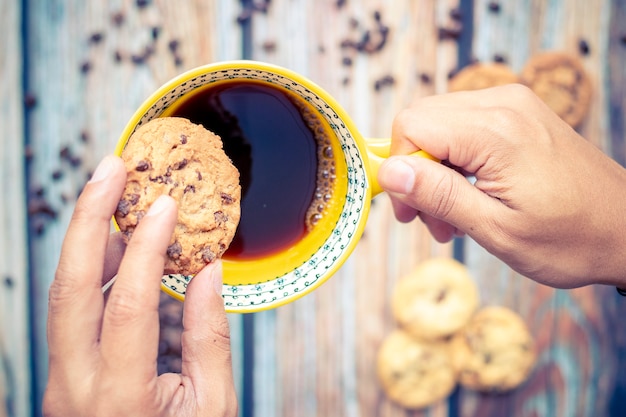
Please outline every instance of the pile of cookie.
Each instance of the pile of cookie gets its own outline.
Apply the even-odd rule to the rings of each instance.
[[[396,329],[385,338],[378,352],[377,363],[377,374],[383,390],[391,400],[407,409],[425,408],[447,398],[459,384],[467,389],[483,392],[504,392],[516,388],[529,377],[536,361],[535,342],[523,319],[512,310],[499,306],[480,307],[478,289],[464,265],[451,258],[440,257],[427,260],[419,264],[412,272],[397,283],[392,298],[392,314],[398,325]]]
[[[580,59],[576,56],[562,52],[552,51],[536,54],[529,59],[519,74],[515,73],[506,63],[475,63],[465,67],[453,76],[448,83],[448,91],[452,92],[483,89],[507,84],[518,83],[526,85],[536,94],[557,114],[574,129],[581,124],[588,112],[592,93],[592,83]]]

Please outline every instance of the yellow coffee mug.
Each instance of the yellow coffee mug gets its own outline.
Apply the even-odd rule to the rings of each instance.
[[[372,198],[382,191],[376,180],[378,169],[383,160],[389,156],[390,139],[364,139],[342,107],[323,89],[301,75],[285,68],[257,61],[229,61],[211,64],[193,69],[178,76],[165,84],[147,99],[134,114],[121,135],[115,153],[120,155],[133,132],[141,125],[155,118],[172,115],[179,107],[204,89],[235,82],[254,82],[283,92],[298,103],[298,107],[314,115],[323,135],[329,139],[335,172],[330,201],[325,205],[324,214],[311,230],[295,243],[277,252],[256,259],[223,259],[224,275],[223,296],[227,312],[252,312],[270,309],[286,304],[314,290],[332,276],[351,254],[364,230]],[[187,286],[192,276],[165,275],[162,280],[162,290],[180,300],[184,300]],[[419,150],[415,155],[437,160],[424,152]]]

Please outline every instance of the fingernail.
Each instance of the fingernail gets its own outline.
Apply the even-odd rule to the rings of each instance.
[[[222,296],[223,288],[222,267],[222,263],[218,259],[215,266],[212,271],[212,277],[211,277],[214,289],[216,293],[220,296]]]
[[[163,195],[161,195],[161,196],[157,198],[153,204],[151,206],[146,214],[146,216],[154,216],[159,214],[164,211],[167,207],[169,202],[170,197]]]
[[[93,183],[104,180],[111,173],[113,166],[111,157],[107,156],[100,162],[89,181],[89,183]]]
[[[402,194],[407,194],[411,192],[413,188],[415,179],[415,174],[411,166],[409,165],[401,159],[395,158],[389,158],[381,169],[382,174],[380,179],[380,183],[386,191]]]

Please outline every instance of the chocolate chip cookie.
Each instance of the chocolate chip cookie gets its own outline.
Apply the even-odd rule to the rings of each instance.
[[[121,155],[127,169],[127,183],[114,217],[127,242],[150,206],[158,197],[165,194],[174,198],[178,204],[178,220],[168,248],[164,274],[194,275],[207,264],[222,256],[232,240],[239,222],[241,191],[239,183],[239,173],[223,150],[221,138],[202,127],[182,118],[165,117],[155,119],[138,128],[129,139]]]
[[[523,69],[520,76],[521,82],[530,88],[555,112],[565,121],[573,127],[578,126],[587,114],[589,108],[592,92],[592,86],[591,81],[580,60],[575,56],[566,53],[556,52],[544,52],[531,57]]]
[[[391,400],[406,408],[413,409],[424,408],[446,398],[452,391],[457,384],[447,346],[442,343],[425,342],[415,338],[401,330],[396,330],[385,338],[378,352],[377,363],[377,375],[384,391]]]
[[[479,297],[477,288],[464,265],[454,259],[442,257],[428,259],[421,263],[407,276],[399,280],[394,289],[392,297],[392,312],[395,319],[402,328],[416,337],[427,340],[435,340],[448,337],[465,326],[478,307]]]
[[[500,63],[476,63],[465,67],[454,76],[448,83],[448,92],[477,90],[482,89],[519,82],[519,76],[511,70],[507,65]]]
[[[450,343],[450,349],[454,366],[458,374],[459,383],[464,387],[480,391],[501,392],[510,390],[518,386],[526,380],[531,372],[536,360],[536,355],[533,338],[522,318],[515,312],[507,308],[499,306],[491,306],[479,310],[465,328],[453,337]]]

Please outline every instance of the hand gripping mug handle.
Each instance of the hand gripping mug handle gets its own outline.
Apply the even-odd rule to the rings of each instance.
[[[390,149],[391,143],[389,138],[368,138],[365,140],[366,144],[370,163],[372,198],[384,191],[379,184],[377,178],[377,174],[383,161],[390,157]],[[410,156],[422,157],[439,163],[441,161],[437,158],[422,150],[418,150],[410,154]]]

